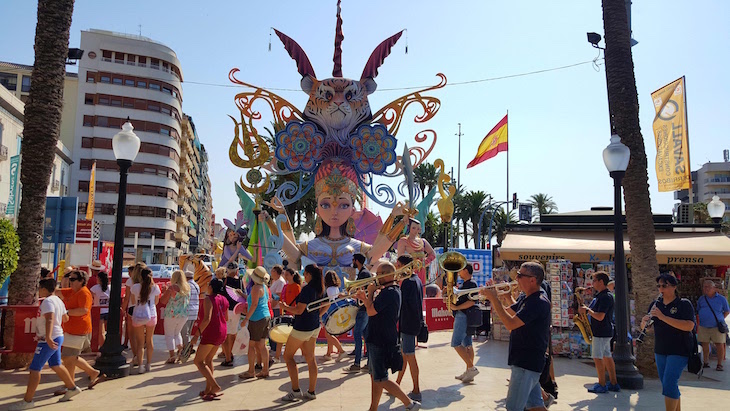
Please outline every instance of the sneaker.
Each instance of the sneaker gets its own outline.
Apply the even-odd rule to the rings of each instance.
[[[329,361],[333,359],[331,355],[325,355],[321,357],[321,361],[324,362]]]
[[[344,359],[347,355],[347,353],[343,351],[338,354],[335,359],[337,363]]]
[[[588,389],[588,392],[593,393],[607,393],[608,391],[607,387],[599,384],[600,383],[595,383],[594,386]]]
[[[360,365],[356,364],[352,364],[351,366],[345,368],[344,371],[347,373],[353,373],[360,372],[362,367]]]
[[[150,372],[151,370],[151,365],[150,363],[146,363],[145,368],[145,372]]]
[[[548,408],[555,403],[556,399],[555,398],[552,394],[548,393],[547,394],[547,400],[543,402],[545,402],[545,408]]]
[[[312,400],[316,399],[316,393],[311,393],[307,391],[302,391],[302,399],[307,400]]]
[[[20,410],[31,409],[35,407],[35,405],[34,401],[28,402],[22,400],[10,406],[9,410]]]
[[[420,392],[418,393],[411,392],[406,395],[413,401],[416,402],[422,402],[422,395]]]
[[[300,400],[301,399],[301,395],[292,391],[291,390],[288,394],[281,398],[281,401],[288,402],[296,402]]]
[[[454,377],[455,379],[459,380],[463,380],[463,379],[466,375],[466,370],[465,372],[459,375]]]
[[[138,374],[142,374],[146,372],[144,365],[140,364],[138,367]]]
[[[417,401],[412,401],[411,405],[410,406],[406,406],[405,409],[411,411],[416,411],[420,410],[421,406],[421,403]]]
[[[618,383],[616,384],[607,383],[607,390],[609,391],[616,392],[620,392],[621,389]]]
[[[369,371],[369,364],[366,364],[360,367],[360,371],[363,372],[368,373]]]
[[[81,389],[79,387],[75,387],[74,389],[67,390],[66,394],[58,401],[61,402],[66,402],[71,400],[71,398],[72,398],[80,393],[81,393]]]
[[[466,383],[473,381],[475,376],[479,374],[479,370],[475,367],[472,367],[466,371],[462,380],[465,384]]]

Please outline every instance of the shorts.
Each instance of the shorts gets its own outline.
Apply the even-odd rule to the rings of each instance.
[[[248,321],[248,328],[250,335],[250,341],[259,341],[268,337],[268,334],[270,319],[269,317],[265,317],[261,319],[256,321]]]
[[[544,407],[541,387],[539,381],[541,373],[529,370],[512,365],[508,391],[505,406],[508,411],[522,411],[525,409]]]
[[[680,392],[678,386],[678,381],[683,371],[687,366],[689,357],[674,355],[667,355],[655,354],[655,359],[660,380],[662,384],[662,395],[669,398],[676,399],[680,399]]]
[[[416,341],[416,336],[403,333],[401,333],[401,341],[402,353],[405,355],[415,355]]]
[[[237,314],[232,310],[228,310],[228,320],[226,324],[227,328],[227,335],[236,335],[238,332],[240,324],[241,314]]]
[[[74,335],[65,333],[63,339],[63,345],[61,349],[61,357],[78,357],[81,352],[89,348],[91,343],[91,333],[84,335]]]
[[[307,341],[318,336],[322,327],[317,327],[315,330],[305,331],[293,329],[290,334],[289,338],[294,338],[301,341]]]
[[[716,327],[706,327],[698,326],[697,337],[698,342],[703,343],[707,343],[712,342],[718,344],[726,344],[726,337],[724,333],[720,333],[719,329]]]
[[[454,316],[453,331],[451,343],[451,347],[457,347],[461,346],[466,347],[472,347],[472,339],[471,335],[467,331],[467,317],[464,311],[455,311]]]
[[[135,327],[144,327],[142,326],[151,327],[156,327],[157,323],[157,316],[155,316],[146,321],[139,321],[133,318],[132,321],[132,325]]]
[[[100,316],[100,320],[107,321],[108,321],[108,312],[106,313],[101,313]]]
[[[612,358],[611,349],[611,341],[612,337],[596,337],[594,336],[592,340],[591,351],[592,358],[595,359]]]
[[[386,357],[388,352],[388,348],[372,344],[368,344],[368,364],[369,370],[374,382],[382,382],[388,380],[388,369],[386,363]]]
[[[55,367],[61,365],[61,347],[64,340],[64,336],[59,336],[52,340],[59,346],[55,349],[51,349],[45,341],[39,341],[36,347],[35,353],[29,368],[32,371],[40,372],[46,363],[48,363],[50,367]]]

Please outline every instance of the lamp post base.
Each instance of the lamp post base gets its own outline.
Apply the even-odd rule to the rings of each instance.
[[[614,360],[615,364],[617,381],[621,388],[634,390],[643,389],[644,382],[643,377],[639,372],[637,368],[634,364],[635,359],[633,355],[623,356],[616,352],[621,350],[614,350]]]
[[[94,367],[108,377],[106,378],[112,379],[125,377],[130,375],[131,366],[127,362],[126,358],[123,354],[113,355],[106,355],[102,354],[95,362]]]

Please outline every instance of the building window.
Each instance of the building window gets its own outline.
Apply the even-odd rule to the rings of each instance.
[[[136,56],[132,54],[127,54],[127,64],[132,66],[136,65]]]
[[[111,62],[112,55],[112,51],[108,50],[102,50],[102,60],[107,62]]]
[[[134,87],[135,85],[135,80],[132,78],[125,78],[124,83],[125,86],[129,86]]]
[[[120,64],[124,64],[124,53],[119,52],[115,52],[115,63]]]
[[[159,91],[161,90],[161,86],[158,83],[152,82],[149,83],[149,88],[153,90]]]
[[[93,105],[94,103],[94,95],[92,94],[87,94],[89,93],[85,94],[85,104],[89,105]]]
[[[83,118],[83,126],[91,127],[93,126],[94,116],[89,116],[85,115]]]
[[[17,88],[17,75],[12,73],[0,73],[0,85],[4,86],[6,88],[10,91],[15,91]]]
[[[95,73],[91,72],[87,72],[87,76],[86,81],[89,83],[94,83],[95,81]]]
[[[114,75],[113,78],[113,83],[118,85],[122,85],[123,83],[123,78],[120,76]]]
[[[29,92],[31,87],[31,77],[29,76],[23,75],[22,78],[21,92]]]
[[[110,75],[106,74],[102,74],[100,77],[100,82],[103,83],[109,83],[111,82],[111,78]]]
[[[151,58],[150,64],[150,68],[158,70],[160,69],[160,63],[159,59]]]
[[[138,64],[137,65],[142,67],[146,67],[146,63],[147,59],[145,56],[139,56],[138,60]]]

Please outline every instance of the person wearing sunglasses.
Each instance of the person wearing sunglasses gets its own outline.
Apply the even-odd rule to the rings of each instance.
[[[505,306],[494,287],[481,289],[480,293],[490,301],[492,307],[510,333],[508,364],[512,369],[506,401],[507,411],[538,410],[546,410],[539,379],[546,362],[545,354],[550,336],[550,316],[551,304],[541,286],[545,276],[542,264],[535,262],[525,262],[520,267],[516,279],[523,292],[513,305]],[[488,280],[486,285],[494,285],[493,280]]]
[[[90,348],[92,328],[91,315],[91,309],[93,302],[93,297],[87,285],[87,273],[76,268],[68,274],[69,288],[60,288],[56,293],[63,301],[66,307],[69,320],[63,324],[64,336],[61,352],[62,362],[73,379],[77,365],[90,377],[89,389],[106,378],[100,372],[92,367],[80,354]],[[66,389],[53,392],[57,395],[65,395]]]
[[[676,292],[678,281],[673,275],[665,273],[656,277],[657,287],[661,296],[653,306],[647,315],[642,318],[642,330],[650,319],[654,320],[655,345],[654,347],[655,357],[658,374],[662,384],[662,393],[665,398],[665,410],[681,410],[680,395],[678,381],[683,371],[687,366],[689,358],[693,351],[694,339],[692,333],[695,325],[694,320],[694,310],[692,304],[688,299],[680,298]]]

